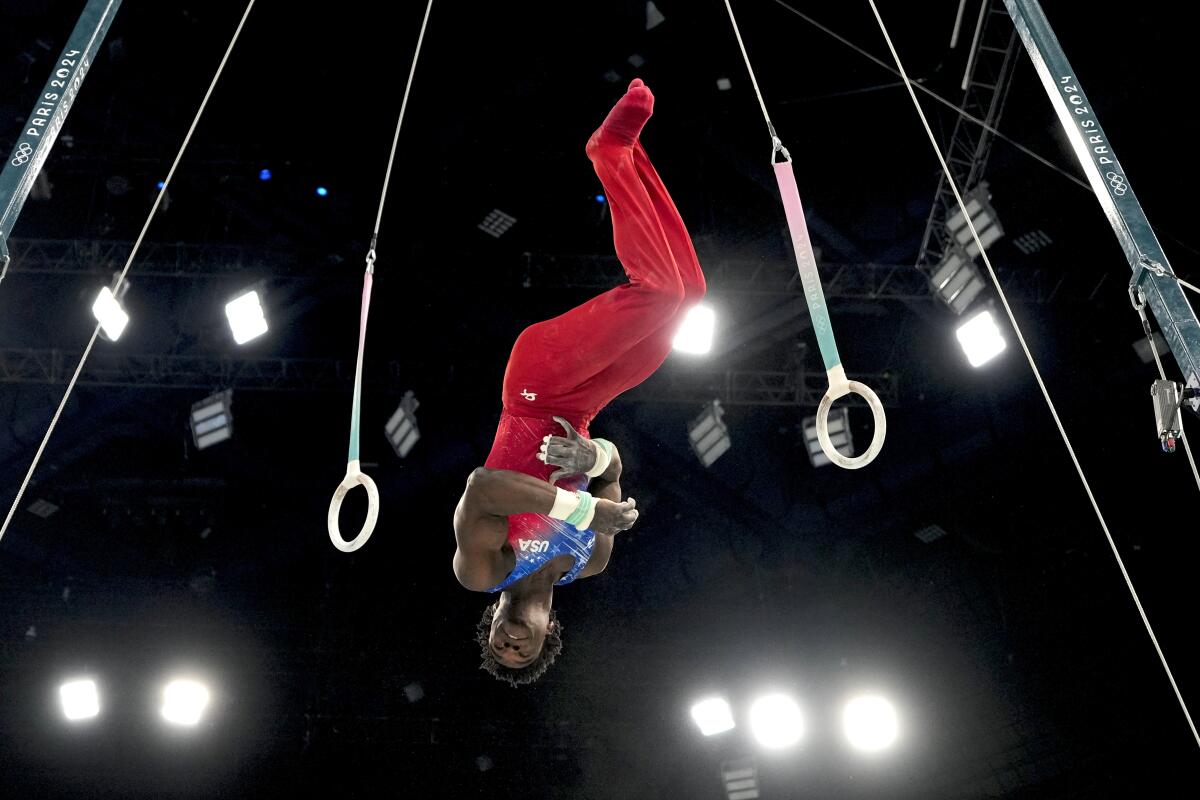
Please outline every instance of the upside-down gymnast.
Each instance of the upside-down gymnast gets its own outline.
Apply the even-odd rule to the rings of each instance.
[[[620,454],[610,441],[588,438],[588,427],[599,411],[617,396],[645,380],[664,362],[684,313],[705,294],[705,281],[684,223],[638,138],[653,111],[654,96],[637,78],[587,142],[586,152],[603,186],[611,213],[616,253],[629,280],[556,318],[529,326],[517,337],[508,362],[502,387],[502,412],[494,442],[484,466],[473,470],[453,516],[457,547],[453,562],[455,576],[466,589],[501,594],[484,612],[477,631],[485,670],[514,686],[538,679],[561,650],[561,627],[552,608],[554,587],[600,573],[607,567],[616,533],[630,528],[639,516],[633,497],[622,500]]]

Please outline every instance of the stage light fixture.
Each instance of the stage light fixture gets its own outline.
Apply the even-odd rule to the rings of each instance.
[[[646,4],[646,30],[650,30],[665,22],[665,17],[652,0],[649,0]]]
[[[760,795],[757,780],[757,767],[753,758],[743,758],[735,760],[723,762],[721,766],[721,773],[726,793],[727,800],[756,800]]]
[[[982,245],[986,249],[1004,235],[1004,231],[998,220],[995,210],[990,203],[991,196],[986,181],[965,194],[963,198],[966,211]],[[979,248],[966,222],[966,218],[961,208],[947,219],[946,227],[954,242],[965,249],[968,256],[973,259],[979,254]]]
[[[248,291],[226,304],[225,311],[235,342],[240,346],[268,332],[268,325],[265,319],[265,314],[257,291]]]
[[[48,518],[59,510],[59,506],[44,499],[39,498],[29,505],[26,510],[31,513],[44,519]]]
[[[163,691],[163,703],[160,711],[164,719],[171,724],[191,727],[199,723],[210,700],[210,694],[207,687],[196,681],[184,679],[176,679],[167,684]]]
[[[91,679],[76,679],[63,683],[60,687],[59,692],[63,713],[68,721],[79,721],[96,717],[100,713],[99,695],[96,683]]]
[[[730,706],[725,699],[718,697],[709,697],[696,702],[691,708],[691,717],[704,736],[712,736],[733,729],[735,724]]]
[[[851,430],[849,424],[849,408],[843,407],[829,412],[827,419],[829,438],[835,449],[843,455],[851,458],[854,454],[854,449]],[[803,418],[802,425],[806,448],[813,467],[825,466],[832,463],[823,450],[817,435],[816,415]]]
[[[792,746],[802,738],[804,731],[804,723],[800,709],[795,700],[784,694],[770,694],[760,698],[753,703],[749,711],[751,729],[757,741],[764,747],[770,749],[780,749]]]
[[[509,230],[516,222],[516,218],[498,209],[494,209],[486,215],[483,221],[477,225],[478,228],[494,238],[499,238]]]
[[[705,411],[688,425],[690,443],[694,453],[704,466],[708,467],[729,449],[731,445],[728,429],[723,420],[724,411],[721,407],[720,401],[715,399],[705,407]]]
[[[969,319],[957,328],[956,335],[971,366],[979,367],[987,363],[1006,349],[1006,342],[990,310],[985,309]]]
[[[232,434],[232,390],[225,390],[194,404],[190,416],[190,423],[195,446],[201,450],[231,438]]]
[[[100,291],[92,307],[92,312],[99,323],[103,334],[108,340],[113,342],[117,341],[125,329],[129,321],[129,316],[122,306],[120,300],[109,287],[105,286]],[[121,288],[120,292],[123,296],[128,286],[127,282]]]
[[[963,248],[955,246],[948,249],[930,280],[934,294],[956,314],[962,314],[986,287],[986,283],[977,267]]]
[[[420,435],[415,416],[415,410],[420,406],[411,390],[405,393],[399,406],[385,425],[385,433],[395,452],[401,458],[405,458],[419,439]]]
[[[876,752],[886,749],[896,741],[898,730],[898,721],[894,706],[884,698],[877,696],[863,696],[851,700],[845,708],[843,715],[845,734],[852,746],[859,750],[867,752]]]
[[[704,305],[697,305],[689,310],[673,339],[673,348],[681,352],[692,354],[705,354],[711,350],[713,342],[715,326],[715,313],[711,307]]]

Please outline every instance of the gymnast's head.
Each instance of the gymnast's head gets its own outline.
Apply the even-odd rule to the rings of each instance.
[[[482,661],[481,667],[496,678],[515,687],[537,681],[555,660],[562,649],[561,626],[554,611],[548,608],[515,607],[506,601],[505,592],[498,601],[485,608],[477,627],[477,641],[481,647]]]

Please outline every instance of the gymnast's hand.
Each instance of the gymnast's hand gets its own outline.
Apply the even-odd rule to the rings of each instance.
[[[557,416],[553,418],[565,429],[566,436],[545,436],[537,457],[548,465],[559,467],[548,479],[552,484],[564,477],[588,472],[596,464],[597,454],[597,446],[587,439],[579,435],[570,423],[562,417]]]
[[[590,527],[596,534],[613,534],[631,528],[636,521],[639,513],[636,509],[636,501],[631,497],[620,503],[601,498],[596,500],[595,512]]]

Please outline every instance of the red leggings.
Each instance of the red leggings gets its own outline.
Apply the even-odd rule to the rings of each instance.
[[[612,399],[645,380],[664,362],[684,313],[702,298],[707,287],[686,227],[662,182],[639,141],[628,147],[592,139],[587,151],[605,191],[613,223],[615,251],[630,281],[606,292],[561,315],[526,328],[516,340],[506,370],[503,386],[503,407],[511,413],[526,416],[561,414],[582,428]]]

